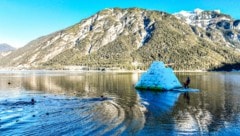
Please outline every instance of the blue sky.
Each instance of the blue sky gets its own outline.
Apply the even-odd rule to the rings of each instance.
[[[240,19],[240,0],[107,0],[41,0],[0,0],[0,43],[8,43],[16,47],[21,47],[38,37],[49,34],[56,31],[63,29],[79,22],[84,18],[90,17],[90,16],[103,9],[108,8],[120,7],[121,8],[136,7],[154,10],[164,11],[169,13],[173,13],[178,12],[182,10],[192,11],[197,8],[208,10],[212,10],[219,9],[223,13],[231,15],[234,19]]]

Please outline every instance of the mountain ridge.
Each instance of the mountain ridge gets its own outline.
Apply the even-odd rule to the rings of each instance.
[[[13,66],[19,68],[25,68],[29,69],[34,68],[39,68],[62,69],[66,66],[73,65],[90,67],[95,68],[104,67],[108,68],[117,67],[125,69],[146,69],[152,61],[157,60],[163,61],[166,63],[174,63],[173,68],[177,70],[210,70],[221,66],[226,63],[231,64],[240,62],[240,57],[238,47],[230,47],[213,40],[209,37],[207,31],[201,28],[190,25],[172,15],[164,12],[134,8],[123,9],[117,8],[112,9],[106,9],[95,14],[88,18],[83,20],[76,24],[67,28],[39,38],[32,41],[25,46],[10,54],[2,59],[1,66]],[[197,30],[200,34],[196,34]]]
[[[6,56],[12,52],[13,51],[17,49],[15,48],[10,45],[6,43],[0,43],[0,59],[5,56]]]
[[[219,45],[220,44],[237,48],[240,48],[240,20],[238,19],[235,20],[229,15],[224,14],[220,12],[220,10],[209,11],[205,11],[200,9],[196,9],[192,12],[187,11],[183,11],[174,14],[178,19],[182,20],[193,27],[193,29],[195,29],[196,34],[201,35],[201,33],[197,32],[199,28],[201,28],[205,30],[207,34],[207,36],[213,41],[217,41]]]
[[[0,43],[0,52],[4,52],[16,50],[16,48],[15,48],[10,45],[6,43]]]

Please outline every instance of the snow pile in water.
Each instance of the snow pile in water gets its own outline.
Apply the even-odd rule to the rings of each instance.
[[[175,75],[172,69],[170,68],[166,68],[163,62],[155,61],[151,64],[151,65],[147,72],[142,74],[141,78],[137,83],[135,87],[137,88],[135,89],[148,89],[165,90],[170,90],[176,88],[182,87],[182,86]]]

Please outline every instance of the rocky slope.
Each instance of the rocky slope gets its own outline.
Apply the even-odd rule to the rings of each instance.
[[[176,70],[209,70],[218,68],[226,64],[235,64],[240,62],[240,52],[235,48],[238,45],[230,46],[224,46],[221,42],[213,40],[206,30],[201,28],[190,25],[172,15],[163,12],[146,10],[137,8],[125,9],[116,9],[106,9],[70,27],[46,36],[44,36],[32,41],[25,46],[12,53],[1,60],[1,66],[14,66],[18,68],[63,68],[70,65],[85,66],[94,68],[107,67],[111,68],[116,67],[128,69],[146,69],[153,60],[159,60],[173,64],[172,67]]]
[[[194,30],[195,33],[200,36],[204,36],[203,35],[202,33],[206,33],[209,39],[210,38],[213,42],[217,42],[219,44],[220,44],[237,48],[240,48],[240,20],[235,20],[228,15],[220,13],[220,11],[219,10],[211,11],[204,11],[200,9],[196,9],[196,10],[192,12],[184,11],[174,14],[176,17],[184,21],[188,24],[191,25]],[[201,28],[205,30],[206,31],[201,32]]]
[[[4,43],[0,43],[0,58],[6,56],[12,52],[13,51],[17,49],[8,44]]]
[[[4,43],[0,43],[0,52],[4,52],[16,50],[17,49],[8,44]]]

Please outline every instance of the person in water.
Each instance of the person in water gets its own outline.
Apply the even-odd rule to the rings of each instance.
[[[190,78],[188,76],[187,79],[184,83],[184,88],[189,88],[190,80]]]
[[[36,102],[34,98],[31,99],[31,103],[33,106]]]
[[[104,97],[102,94],[100,97],[101,99],[100,100],[102,101],[107,99],[107,97]]]

